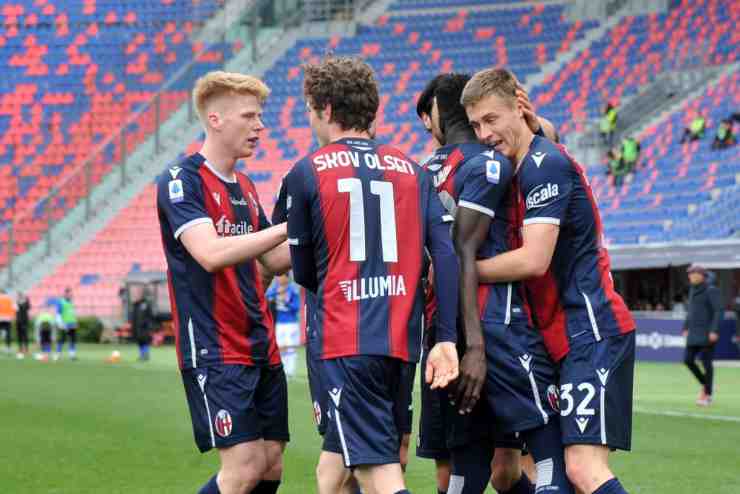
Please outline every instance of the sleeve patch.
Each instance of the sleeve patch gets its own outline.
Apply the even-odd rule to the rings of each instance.
[[[545,207],[557,200],[559,197],[559,184],[547,183],[545,184],[541,184],[535,187],[527,194],[526,201],[526,209],[528,210]]]
[[[496,160],[486,160],[486,178],[490,183],[497,184],[500,182],[501,170],[501,163]]]
[[[182,180],[178,179],[175,179],[168,182],[169,199],[171,203],[178,203],[184,201],[184,191],[183,187]]]

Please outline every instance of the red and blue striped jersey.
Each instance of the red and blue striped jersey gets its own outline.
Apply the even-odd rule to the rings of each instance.
[[[491,221],[486,239],[479,247],[477,256],[480,260],[490,258],[517,248],[521,245],[519,230],[517,203],[511,187],[514,169],[509,160],[491,148],[467,161],[458,174],[461,184],[458,199],[458,207],[475,210],[490,217]],[[530,312],[522,282],[494,283],[481,283],[478,289],[478,303],[481,321],[485,323],[512,324],[512,322],[531,323]]]
[[[568,353],[572,341],[577,338],[590,338],[598,341],[606,337],[632,332],[635,328],[635,323],[621,296],[616,292],[612,280],[609,256],[603,244],[603,227],[596,202],[584,171],[567,152],[564,147],[536,135],[514,179],[522,226],[541,223],[559,225],[558,239],[548,272],[543,276],[526,282],[536,324],[541,331],[551,357],[557,362]]]
[[[442,255],[448,265],[453,265],[457,279],[457,264],[446,224],[452,219],[445,211],[435,193],[430,176],[413,161],[393,147],[378,144],[371,140],[348,138],[331,143],[296,163],[285,180],[288,196],[288,237],[292,247],[311,250],[313,257],[317,282],[315,318],[319,333],[317,353],[324,359],[361,355],[389,356],[410,362],[418,361],[421,347],[424,300],[421,279],[426,246],[430,248],[433,257]],[[443,341],[454,341],[457,300],[455,295],[453,310],[446,310],[438,328]],[[439,239],[439,230],[447,239]],[[302,271],[294,264],[296,272]]]
[[[233,180],[222,176],[206,162],[202,155],[195,154],[185,158],[159,176],[157,182],[157,206],[162,240],[168,268],[168,278],[178,359],[181,370],[220,364],[237,364],[253,366],[280,364],[280,357],[275,338],[274,326],[255,259],[213,273],[207,272],[190,254],[180,241],[180,235],[191,226],[203,223],[213,224],[219,236],[245,235],[270,226],[260,205],[254,185],[246,175],[236,172]]]

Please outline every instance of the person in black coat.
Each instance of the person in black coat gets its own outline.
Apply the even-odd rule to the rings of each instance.
[[[149,301],[148,292],[145,290],[141,290],[132,305],[131,308],[130,320],[132,333],[139,347],[139,361],[148,361],[150,357],[151,333],[155,325],[155,321],[151,302]]]
[[[18,340],[19,350],[17,355],[19,359],[23,359],[29,353],[28,344],[28,329],[30,321],[29,315],[31,306],[29,299],[23,292],[18,292],[17,301],[16,324],[16,328]]]
[[[705,268],[693,263],[687,270],[691,287],[689,293],[687,316],[684,323],[683,333],[687,340],[684,362],[702,386],[696,404],[702,406],[708,406],[712,403],[713,380],[713,357],[714,347],[719,337],[719,323],[722,317],[721,297],[719,289],[711,284],[708,280],[708,274]],[[695,361],[700,355],[705,372],[701,371]]]

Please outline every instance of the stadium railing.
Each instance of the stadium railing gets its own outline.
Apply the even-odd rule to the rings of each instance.
[[[0,239],[6,245],[4,259],[0,259],[0,267],[6,266],[6,284],[11,287],[21,273],[17,272],[16,265],[19,258],[25,255],[24,265],[51,255],[55,240],[52,227],[61,222],[78,206],[82,204],[82,213],[76,221],[89,221],[95,214],[97,208],[105,206],[105,199],[110,190],[95,194],[104,177],[117,175],[117,183],[121,188],[127,184],[130,164],[127,158],[134,148],[150,141],[152,157],[159,155],[162,145],[161,139],[169,116],[183,105],[187,105],[188,124],[192,122],[195,117],[190,91],[195,80],[208,71],[223,67],[230,50],[251,49],[251,60],[256,60],[270,49],[269,40],[274,40],[283,32],[308,20],[306,6],[298,0],[225,0],[223,8],[198,30],[193,32],[190,41],[194,47],[192,55],[152,96],[138,102],[137,109],[126,119],[124,124],[97,144],[82,163],[65,172],[64,177],[52,186],[48,192],[29,207],[15,212],[12,220],[0,228]],[[317,4],[327,4],[322,11],[337,16],[337,11],[354,13],[364,2],[348,0],[335,1],[319,0]],[[91,118],[89,127],[92,136],[97,123]],[[269,30],[270,36],[261,36]]]

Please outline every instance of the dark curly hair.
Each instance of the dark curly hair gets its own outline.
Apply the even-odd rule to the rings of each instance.
[[[326,58],[320,64],[307,64],[303,66],[304,72],[304,96],[313,109],[320,113],[330,104],[332,109],[331,121],[339,125],[344,130],[368,131],[376,116],[379,105],[378,87],[372,68],[366,63],[360,59],[352,57],[335,57],[331,56]]]
[[[458,124],[468,125],[468,119],[465,109],[460,103],[460,99],[467,82],[471,79],[471,75],[459,73],[449,73],[443,75],[438,81],[434,93],[438,108],[440,125],[444,133],[447,129]]]

